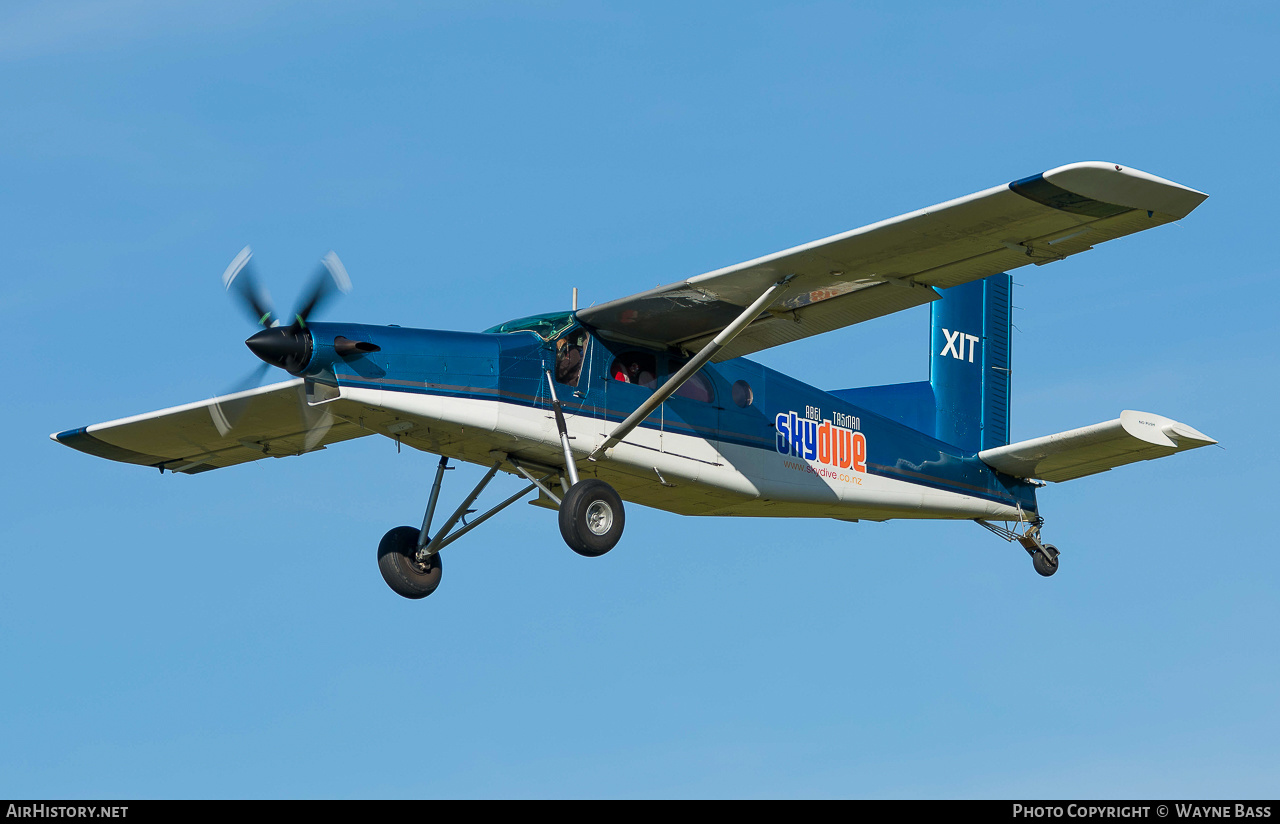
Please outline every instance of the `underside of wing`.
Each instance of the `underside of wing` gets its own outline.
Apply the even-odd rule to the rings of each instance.
[[[349,403],[339,399],[327,401],[314,395],[315,385],[296,379],[247,391],[55,434],[50,437],[60,443],[98,457],[188,474],[192,474],[270,457],[285,457],[322,449],[326,445],[371,434],[369,430],[334,415],[335,405]]]
[[[1026,265],[1053,262],[1110,240],[1183,218],[1208,196],[1167,180],[1109,163],[1084,161],[804,245],[579,311],[578,320],[606,335],[656,346],[698,350],[774,283],[786,282],[765,312],[712,359],[721,361],[937,300],[937,291]]]

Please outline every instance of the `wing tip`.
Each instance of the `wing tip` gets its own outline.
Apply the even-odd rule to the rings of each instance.
[[[70,445],[69,442],[78,437],[86,434],[88,427],[81,427],[79,428],[52,433],[48,437],[54,441],[66,445]]]
[[[1134,209],[1144,209],[1168,214],[1178,219],[1185,217],[1208,198],[1208,194],[1184,185],[1123,164],[1103,161],[1081,161],[1057,167],[1044,172],[1041,177],[1048,182],[1081,196]]]
[[[159,466],[168,460],[159,456],[151,455],[115,445],[101,439],[88,432],[89,426],[51,434],[51,439],[63,445],[93,456],[130,464],[150,466]]]
[[[1218,444],[1217,440],[1184,423],[1165,416],[1143,411],[1126,409],[1122,411],[1120,420],[1127,431],[1136,436],[1149,440],[1154,443],[1168,442],[1181,451],[1205,446]]]

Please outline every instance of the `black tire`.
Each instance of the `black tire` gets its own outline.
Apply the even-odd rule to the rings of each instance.
[[[1032,555],[1033,565],[1037,573],[1045,577],[1049,577],[1053,575],[1057,572],[1059,565],[1059,551],[1052,545],[1045,545],[1043,550],[1037,549]]]
[[[562,535],[567,545],[577,553],[586,557],[597,557],[606,553],[617,544],[622,534],[625,523],[625,517],[622,500],[610,485],[598,479],[583,479],[570,488],[564,497],[559,509],[559,524]]]
[[[393,591],[408,599],[421,599],[435,591],[440,582],[442,572],[441,559],[438,553],[431,556],[426,563],[418,563],[415,558],[420,529],[409,526],[401,526],[388,531],[381,540],[378,549],[378,566],[383,578]]]

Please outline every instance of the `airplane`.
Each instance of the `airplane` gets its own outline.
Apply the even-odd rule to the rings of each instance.
[[[189,475],[267,458],[299,455],[374,433],[439,457],[421,525],[394,527],[378,542],[378,565],[385,582],[399,595],[416,600],[434,593],[442,577],[441,551],[532,491],[530,503],[556,511],[562,538],[580,556],[599,557],[617,545],[625,526],[624,501],[683,515],[889,520],[901,518],[971,520],[1024,549],[1041,577],[1058,571],[1060,551],[1042,539],[1038,488],[1217,442],[1192,427],[1160,415],[1126,409],[1113,420],[1019,442],[1009,443],[1011,269],[1060,261],[1110,240],[1182,219],[1208,197],[1201,192],[1116,163],[1077,162],[870,225],[587,308],[555,312],[516,319],[478,333],[311,321],[316,308],[351,285],[336,254],[325,255],[315,283],[292,318],[277,318],[254,272],[247,246],[223,273],[227,291],[246,306],[259,328],[245,343],[264,364],[286,371],[292,379],[181,406],[56,433],[54,441],[98,457]],[[824,391],[746,358],[758,351],[926,304],[930,306],[930,377],[925,381]],[[485,465],[487,472],[437,530],[432,525],[450,460]],[[472,506],[499,471],[524,478],[525,487],[474,518]]]

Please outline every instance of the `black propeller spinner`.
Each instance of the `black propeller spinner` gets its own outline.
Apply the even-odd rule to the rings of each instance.
[[[308,318],[326,301],[336,293],[350,292],[351,284],[345,268],[335,253],[331,251],[324,256],[310,288],[305,294],[287,327],[274,314],[269,296],[260,285],[251,263],[252,251],[247,245],[236,257],[224,273],[223,280],[227,291],[237,297],[262,329],[247,339],[246,344],[253,353],[267,364],[281,368],[292,374],[299,374],[311,360],[313,341],[306,325]]]

